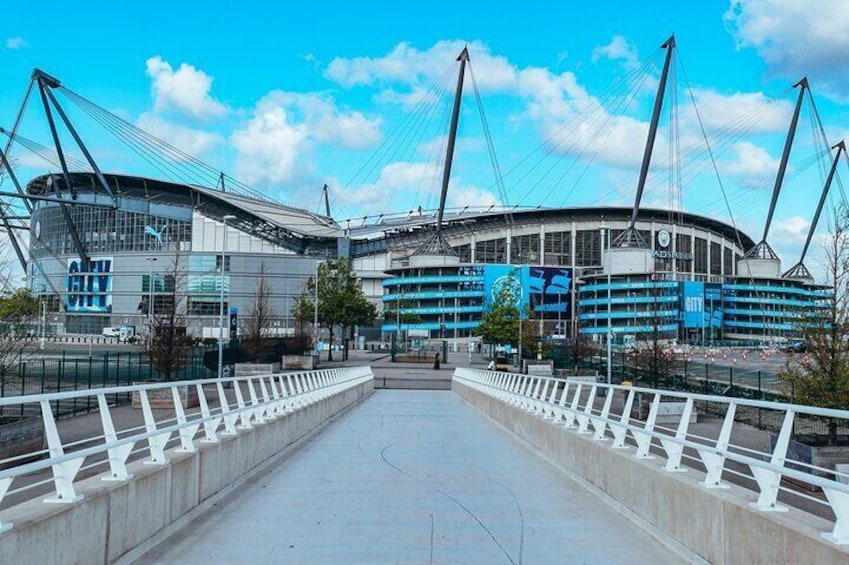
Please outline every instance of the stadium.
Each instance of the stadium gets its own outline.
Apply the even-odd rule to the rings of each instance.
[[[542,336],[628,343],[652,340],[675,343],[778,342],[797,339],[805,316],[825,306],[832,290],[816,283],[803,262],[844,145],[838,149],[799,261],[785,273],[767,240],[807,82],[802,80],[794,118],[776,179],[763,236],[758,242],[729,223],[694,213],[641,207],[674,39],[663,44],[667,52],[633,206],[535,207],[501,206],[446,208],[467,51],[461,54],[438,208],[343,220],[333,219],[325,185],[325,215],[275,201],[221,173],[217,186],[101,172],[51,92],[58,89],[91,115],[105,117],[139,148],[150,143],[186,162],[193,158],[123,121],[61,86],[58,80],[36,69],[31,83],[50,99],[87,159],[72,172],[58,142],[54,151],[63,172],[35,177],[22,189],[4,155],[0,154],[12,181],[29,204],[29,257],[20,252],[9,217],[2,218],[31,287],[46,306],[51,334],[96,334],[117,326],[133,326],[144,332],[151,316],[177,308],[176,297],[185,297],[186,331],[196,337],[217,337],[223,312],[230,313],[224,336],[239,330],[258,291],[258,280],[265,279],[274,311],[270,332],[281,337],[295,333],[293,305],[322,260],[347,258],[367,297],[384,313],[372,328],[357,328],[360,342],[403,337],[468,343],[492,304],[505,298],[505,288],[523,318],[536,320]],[[21,136],[9,137],[26,145]]]
[[[77,205],[68,208],[75,236],[57,202],[37,202],[33,210],[29,283],[58,317],[56,332],[99,334],[105,328],[131,324],[144,329],[150,302],[154,314],[168,308],[173,284],[187,297],[187,331],[193,335],[215,337],[222,295],[225,312],[245,314],[256,290],[258,272],[265,271],[277,315],[272,324],[282,336],[293,333],[292,305],[320,260],[347,256],[368,297],[385,309],[421,319],[413,324],[384,318],[378,327],[384,337],[399,330],[434,339],[463,340],[473,335],[498,279],[515,271],[525,307],[531,307],[545,327],[544,333],[567,336],[605,334],[609,318],[613,336],[636,339],[652,331],[661,331],[665,339],[692,342],[784,335],[776,330],[790,331],[788,306],[809,307],[821,287],[779,277],[760,279],[774,302],[773,312],[760,321],[741,307],[749,277],[739,271],[740,262],[754,240],[730,226],[702,216],[641,208],[635,227],[649,244],[650,268],[642,272],[614,274],[609,284],[603,261],[608,246],[629,228],[630,208],[586,208],[473,212],[445,216],[442,234],[455,254],[440,256],[415,254],[432,233],[437,220],[433,215],[385,217],[381,225],[341,226],[329,217],[259,199],[208,188],[119,175],[106,176],[119,202],[117,208],[102,206],[106,199],[92,174],[73,173]],[[65,190],[63,177],[46,175],[30,181],[26,190],[34,196]],[[92,267],[84,271],[74,240],[78,239]],[[751,287],[748,302],[765,300]],[[378,340],[376,331],[362,328],[362,335]],[[561,282],[544,287],[541,281],[559,278]],[[753,327],[758,333],[733,330]]]

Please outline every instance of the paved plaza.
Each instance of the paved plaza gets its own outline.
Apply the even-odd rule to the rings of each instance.
[[[449,391],[380,390],[338,420],[287,461],[260,476],[144,556],[138,563],[481,563],[678,563],[679,559],[645,533]]]

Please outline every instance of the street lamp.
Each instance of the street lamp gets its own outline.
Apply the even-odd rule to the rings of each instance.
[[[227,244],[227,222],[237,218],[233,215],[226,215],[222,217],[223,225],[223,235],[220,270],[219,273],[220,293],[219,316],[218,362],[218,379],[223,378],[223,352],[224,330],[224,302],[225,294],[224,290],[225,276],[225,256]]]
[[[601,239],[602,267],[607,275],[607,330],[606,343],[607,365],[607,384],[611,384],[612,380],[612,312],[611,289],[611,259],[610,255],[611,243],[611,235],[609,226],[602,224],[600,227]],[[607,264],[605,265],[604,257],[605,241],[607,238]],[[607,233],[607,237],[605,240],[605,229]]]
[[[152,326],[153,304],[154,297],[153,288],[153,263],[158,259],[155,257],[145,257],[145,259],[148,263],[148,294],[147,317],[148,332],[152,334]]]
[[[39,348],[43,350],[45,348],[46,336],[46,319],[47,303],[42,294],[41,307],[41,328],[40,343]]]
[[[314,264],[315,271],[314,272],[314,339],[314,346],[316,358],[319,354],[319,331],[318,327],[319,309],[319,282],[318,278],[319,270],[319,263],[317,260]]]
[[[396,290],[397,293],[396,298],[396,343],[401,340],[401,326],[400,317],[401,295],[401,288],[399,284]]]

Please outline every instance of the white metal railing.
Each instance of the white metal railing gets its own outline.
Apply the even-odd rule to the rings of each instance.
[[[506,403],[520,407],[565,428],[589,435],[596,441],[611,441],[612,449],[629,449],[635,446],[634,458],[655,459],[651,449],[667,457],[662,470],[669,472],[686,472],[684,465],[704,468],[706,475],[700,486],[710,489],[729,487],[722,482],[723,475],[747,478],[756,481],[758,498],[749,505],[760,511],[787,511],[788,507],[778,502],[779,491],[797,498],[799,505],[812,504],[828,507],[835,516],[833,530],[821,535],[835,544],[849,544],[849,475],[790,458],[788,449],[795,424],[802,425],[804,416],[849,422],[849,411],[689,393],[605,384],[491,371],[457,368],[453,378]],[[756,445],[732,444],[732,432],[751,426],[736,420],[737,413],[752,408],[780,413],[782,424],[772,451],[759,450]],[[697,403],[709,402],[722,417],[722,423],[710,433],[701,425],[698,432],[691,430],[690,420]],[[659,425],[658,418],[669,401],[677,401],[680,417],[670,426]],[[651,402],[645,420],[632,417],[632,409],[638,400]],[[783,478],[790,479],[812,493],[821,489],[825,499],[781,483]]]
[[[168,462],[166,449],[176,446],[177,452],[195,452],[199,443],[217,443],[220,436],[233,435],[302,408],[341,391],[371,380],[373,376],[370,367],[354,367],[291,373],[162,383],[103,388],[57,393],[0,398],[0,406],[37,405],[41,411],[47,448],[30,454],[0,460],[0,504],[7,495],[20,493],[52,483],[53,495],[43,500],[52,503],[69,503],[83,498],[75,491],[74,484],[80,471],[109,467],[101,479],[109,481],[124,481],[133,477],[126,467],[130,455],[147,455],[146,464],[163,465]],[[53,412],[53,404],[60,402],[96,397],[101,421],[101,434],[71,442],[62,442]],[[144,421],[141,427],[113,421],[109,399],[138,395]],[[155,410],[151,405],[151,394],[158,391],[173,399],[173,409]],[[181,390],[197,390],[198,408],[188,413],[180,400]],[[9,530],[13,524],[3,521],[0,511],[0,531]],[[33,462],[21,463],[34,457],[44,457]],[[26,484],[12,489],[16,480]]]

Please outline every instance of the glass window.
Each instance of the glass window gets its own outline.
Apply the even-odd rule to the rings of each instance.
[[[527,234],[529,235],[513,236],[511,243],[511,252],[512,258],[511,263],[517,264],[536,265],[540,263],[540,238],[539,234]]]
[[[546,233],[544,239],[544,264],[549,265],[571,265],[571,231],[556,232]]]

